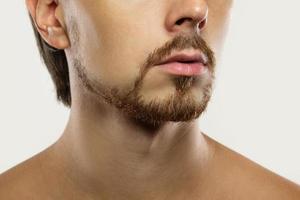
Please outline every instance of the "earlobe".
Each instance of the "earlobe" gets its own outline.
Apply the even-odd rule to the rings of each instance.
[[[69,47],[69,40],[64,28],[61,23],[64,19],[59,19],[57,18],[63,16],[57,12],[61,12],[61,9],[57,8],[60,6],[57,0],[26,0],[26,4],[35,24],[37,30],[40,34],[43,39],[51,46],[57,49],[65,49]]]
[[[45,39],[48,43],[50,45],[58,49],[65,49],[69,47],[69,40],[66,34],[65,33],[64,29],[60,26],[61,27],[55,26],[49,26],[45,29],[47,30],[47,34],[46,34],[47,39]]]

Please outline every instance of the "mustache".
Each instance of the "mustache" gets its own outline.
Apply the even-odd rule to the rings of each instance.
[[[172,52],[177,51],[182,51],[187,49],[191,49],[202,52],[207,58],[207,65],[209,70],[212,71],[214,70],[215,62],[215,58],[214,53],[207,43],[206,42],[199,34],[195,33],[191,34],[193,35],[179,35],[175,36],[172,40],[167,42],[161,47],[156,49],[152,52],[149,55],[145,62],[144,67],[146,69],[158,63],[160,63],[168,57]]]
[[[213,51],[212,50],[203,38],[197,32],[193,32],[191,35],[187,35],[181,34],[175,36],[172,40],[165,43],[162,47],[155,49],[150,53],[145,62],[142,66],[140,72],[140,74],[136,80],[134,84],[134,86],[133,90],[128,93],[130,93],[136,91],[141,87],[141,84],[143,80],[149,69],[155,65],[155,64],[160,63],[168,57],[172,52],[176,50],[178,51],[182,51],[186,49],[193,49],[197,51],[200,51],[207,59],[207,67],[213,76],[214,75],[215,67],[215,56]]]

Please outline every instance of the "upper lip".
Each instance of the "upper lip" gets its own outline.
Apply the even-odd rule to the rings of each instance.
[[[180,52],[176,52],[178,53],[174,53],[170,56],[161,62],[157,64],[160,65],[173,62],[200,62],[204,64],[207,64],[207,60],[205,56],[202,52],[194,52],[190,53]]]

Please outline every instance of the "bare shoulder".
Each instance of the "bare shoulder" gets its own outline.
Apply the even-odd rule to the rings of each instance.
[[[252,161],[238,153],[216,142],[215,143],[216,148],[215,157],[215,170],[220,172],[217,173],[219,177],[214,177],[222,185],[219,187],[224,189],[223,194],[229,193],[230,199],[243,199],[248,200],[253,199],[292,200],[300,200],[300,186],[297,184],[271,171]]]
[[[40,158],[40,153],[12,168],[0,175],[0,199],[10,200],[29,199],[35,200],[39,194],[43,192],[43,187],[40,187],[46,183],[46,182],[41,171]]]
[[[75,187],[66,175],[63,170],[63,165],[61,161],[51,146],[50,147],[36,155],[4,173],[0,175],[0,200],[42,200],[70,199],[74,200],[81,199],[91,199],[88,195],[79,190],[80,188]]]

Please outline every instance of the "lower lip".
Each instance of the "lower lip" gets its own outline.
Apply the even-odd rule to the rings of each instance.
[[[199,76],[206,73],[208,71],[207,66],[200,62],[188,63],[173,62],[169,63],[163,64],[157,66],[162,69],[162,70],[171,74],[177,75],[194,76]]]

